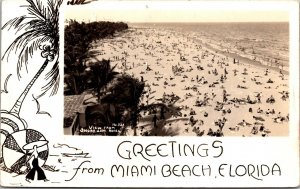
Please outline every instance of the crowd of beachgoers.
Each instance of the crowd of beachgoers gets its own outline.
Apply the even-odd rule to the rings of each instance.
[[[288,83],[289,75],[286,70],[277,69],[251,64],[251,60],[244,61],[221,53],[204,45],[184,33],[167,30],[161,30],[150,28],[130,28],[128,31],[114,38],[106,39],[93,43],[93,50],[99,50],[98,59],[110,59],[113,65],[117,64],[117,70],[139,78],[146,83],[145,94],[142,100],[142,104],[163,103],[174,106],[178,113],[166,116],[167,110],[141,113],[138,124],[138,135],[177,136],[189,136],[193,135],[200,136],[288,136],[289,108],[289,88]],[[154,125],[156,130],[151,129]]]

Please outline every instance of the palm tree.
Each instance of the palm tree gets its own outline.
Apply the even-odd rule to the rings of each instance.
[[[41,55],[45,60],[41,67],[23,91],[10,111],[5,110],[1,110],[1,124],[9,125],[13,130],[14,133],[21,129],[25,129],[27,125],[26,121],[18,116],[19,114],[24,100],[32,86],[47,66],[49,62],[54,62],[52,69],[45,75],[48,82],[42,89],[40,97],[46,94],[46,92],[52,89],[51,96],[57,93],[59,82],[58,53],[59,43],[58,24],[59,12],[59,8],[63,0],[47,0],[47,6],[42,5],[41,1],[25,0],[29,3],[26,6],[28,11],[28,15],[22,16],[12,19],[5,24],[2,28],[15,29],[17,36],[4,53],[2,60],[6,57],[8,62],[9,55],[13,52],[18,56],[17,69],[17,74],[19,79],[21,78],[20,71],[24,64],[27,70],[28,59],[32,57],[33,53],[40,49],[41,51]],[[0,133],[6,136],[9,134],[6,130],[0,128]],[[0,159],[2,162],[3,160],[2,153]]]
[[[45,95],[47,91],[52,90],[50,95],[55,95],[57,92],[59,84],[59,65],[58,61],[59,51],[59,30],[58,26],[59,12],[59,8],[63,0],[48,0],[46,5],[43,4],[41,0],[26,0],[28,4],[23,7],[27,7],[28,15],[18,17],[10,20],[2,28],[14,29],[17,31],[18,37],[13,41],[5,52],[2,58],[9,57],[13,51],[14,52],[18,53],[17,72],[18,77],[21,78],[20,72],[23,66],[27,67],[28,62],[32,55],[39,50],[41,51],[41,56],[45,59],[44,62],[38,71],[23,91],[10,111],[11,114],[18,116],[24,100],[33,85],[50,62],[53,62],[53,68],[45,75],[48,82],[42,89],[41,93],[38,97]]]
[[[101,103],[112,103],[116,105],[116,107],[123,107],[128,110],[131,114],[130,116],[131,126],[134,131],[134,135],[137,136],[137,124],[140,112],[144,111],[153,110],[158,108],[162,108],[166,110],[170,110],[165,104],[161,103],[155,103],[147,105],[140,105],[142,94],[143,96],[145,86],[145,82],[137,79],[126,74],[124,74],[115,78],[112,82],[108,84],[108,88],[107,91],[111,92],[101,98]],[[125,127],[122,129],[126,129]]]
[[[142,94],[144,89],[145,83],[140,81],[137,79],[130,76],[126,74],[124,74],[120,76],[115,78],[107,87],[108,87],[107,91],[111,92],[103,96],[101,100],[102,103],[111,103],[116,104],[119,106],[123,107],[131,112],[131,125],[134,130],[134,135],[136,135],[137,122],[138,116],[138,109],[140,101],[140,98]]]
[[[163,109],[172,113],[176,113],[175,107],[171,106],[168,106],[163,103],[155,103],[147,105],[141,105],[141,98],[144,92],[145,85],[145,81],[140,81],[132,76],[125,74],[120,74],[116,76],[105,85],[107,89],[105,94],[101,97],[101,104],[99,104],[89,108],[89,109],[93,109],[94,112],[102,112],[104,115],[103,107],[108,106],[112,106],[114,110],[111,115],[106,114],[110,121],[106,123],[109,125],[112,123],[118,123],[122,120],[124,127],[122,128],[121,135],[125,133],[126,129],[126,126],[131,125],[135,136],[137,135],[137,124],[140,112],[144,111],[155,110],[158,108]],[[124,112],[130,112],[130,115],[126,113]],[[127,117],[120,118],[125,115]]]
[[[90,66],[91,72],[90,78],[93,83],[92,86],[96,91],[97,93],[98,102],[100,102],[101,93],[101,89],[106,86],[109,82],[113,80],[118,73],[119,72],[114,71],[116,65],[112,67],[111,68],[110,61],[110,60],[101,59],[103,60],[101,61],[100,61],[96,58],[95,57],[96,62],[92,63],[94,64]]]

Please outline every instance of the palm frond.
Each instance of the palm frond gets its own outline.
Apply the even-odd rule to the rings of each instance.
[[[58,9],[62,3],[64,1],[62,0],[58,0],[54,1],[52,0],[48,0],[47,5],[48,3],[48,8],[51,14],[49,14],[55,17],[53,18],[57,18],[54,16],[58,16]]]
[[[30,31],[25,32],[14,40],[4,53],[4,54],[2,58],[3,60],[6,56],[7,57],[7,61],[11,52],[15,51],[14,52],[19,54],[18,58],[17,67],[17,74],[20,79],[21,77],[20,72],[24,63],[25,67],[26,67],[28,63],[29,57],[32,57],[34,51],[38,50],[39,45],[48,40],[51,40],[51,38],[43,33],[39,31],[34,30],[30,30]]]
[[[18,76],[22,77],[21,76],[20,73],[22,65],[23,63],[25,66],[27,71],[27,66],[29,58],[31,58],[33,54],[37,49],[38,51],[39,46],[44,42],[49,41],[49,37],[47,36],[40,36],[40,38],[36,40],[30,41],[28,45],[24,46],[19,54],[20,54],[19,60],[17,64],[18,71],[17,72]]]
[[[110,72],[114,72],[114,71],[117,66],[117,64],[115,64],[112,68],[111,66]]]
[[[39,98],[43,96],[52,88],[52,90],[50,94],[50,96],[52,96],[56,94],[58,90],[59,86],[60,77],[59,72],[59,61],[56,61],[52,68],[46,75],[45,79],[47,80],[51,79],[50,80],[47,84],[42,87],[42,93],[36,97]]]
[[[17,32],[21,31],[23,28],[25,31],[30,30],[47,30],[46,26],[47,28],[46,22],[38,19],[31,19],[30,21],[26,22],[23,23],[18,26],[18,28]]]
[[[59,13],[59,9],[63,1],[64,0],[47,0],[47,3],[45,3],[41,0],[26,0],[28,4],[21,7],[27,8],[28,14],[12,19],[5,23],[2,29],[7,28],[16,30],[16,34],[21,33],[9,46],[2,57],[2,61],[6,56],[8,61],[9,55],[13,52],[18,56],[17,69],[17,74],[20,79],[21,77],[20,71],[25,66],[27,70],[28,61],[32,56],[34,52],[36,52],[41,44],[47,41],[51,42],[55,52],[58,53],[59,43],[59,30],[58,25]],[[59,80],[59,76],[58,61],[54,63],[52,69],[46,74],[49,81],[42,89],[42,93],[40,96],[44,95],[47,91],[53,88],[51,95],[55,95],[58,89]]]
[[[35,2],[32,0],[25,0],[30,4],[27,7],[27,9],[30,15],[32,15],[40,19],[45,21],[47,18],[46,9],[47,11],[46,7],[43,6],[41,2],[42,1],[36,0]]]
[[[14,18],[10,20],[6,23],[3,25],[2,29],[7,28],[5,27],[10,27],[8,28],[9,30],[13,27],[15,29],[17,29],[19,26],[27,17],[23,15],[24,16],[16,17],[18,18]]]

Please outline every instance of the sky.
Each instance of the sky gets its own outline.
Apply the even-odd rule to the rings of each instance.
[[[290,9],[293,5],[293,1],[209,1],[175,1],[171,2],[165,1],[114,1],[110,2],[104,1],[96,1],[86,5],[74,6],[65,6],[64,17],[66,19],[75,19],[79,21],[112,21],[135,22],[285,22],[289,21],[290,13]]]

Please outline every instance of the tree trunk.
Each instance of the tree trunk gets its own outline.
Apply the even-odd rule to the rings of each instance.
[[[73,82],[72,87],[75,95],[79,94],[78,93],[77,81],[77,77],[74,73],[74,75],[72,75],[72,84]]]
[[[19,116],[20,110],[22,106],[22,104],[29,91],[35,82],[44,70],[48,64],[48,60],[47,58],[39,70],[30,82],[26,87],[22,94],[19,97],[14,105],[10,111],[12,113],[18,116]]]
[[[134,132],[134,136],[137,136],[137,127],[138,123],[136,122],[138,122],[138,118],[139,112],[137,107],[136,106],[133,110],[132,125]]]

